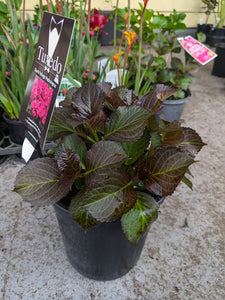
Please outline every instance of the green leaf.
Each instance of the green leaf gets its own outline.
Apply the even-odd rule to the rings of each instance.
[[[112,170],[117,169],[120,167],[127,157],[124,151],[121,146],[114,142],[110,141],[101,141],[94,144],[91,148],[87,153],[85,160],[86,170],[87,174],[86,175],[86,184],[88,185],[92,184],[93,185],[99,183],[97,178],[94,178],[98,175],[105,176],[107,177],[111,169]]]
[[[186,177],[184,176],[182,180],[188,187],[192,190],[193,185],[191,181]]]
[[[103,222],[107,222],[112,221],[128,211],[133,207],[136,201],[136,193],[131,184],[127,175],[123,172],[116,171],[110,173],[108,178],[100,182],[99,182],[98,186],[88,189],[84,195],[84,206],[83,206],[90,215],[97,220]]]
[[[148,131],[146,130],[145,129],[143,136],[137,141],[131,144],[125,143],[121,143],[122,148],[123,148],[126,153],[128,158],[125,162],[126,165],[129,165],[136,161],[144,152],[148,146],[150,141],[150,135]]]
[[[105,137],[108,140],[127,143],[132,143],[138,140],[143,134],[144,128],[145,128],[147,119],[150,117],[150,113],[145,109],[139,106],[130,106],[126,107],[118,107],[112,114],[109,122],[107,126]]]
[[[79,192],[72,198],[71,203],[69,209],[70,214],[71,218],[77,222],[86,232],[88,228],[90,228],[96,226],[100,224],[100,222],[96,220],[87,212],[83,206],[85,190],[83,190]]]
[[[0,12],[6,14],[8,13],[8,9],[6,4],[1,1],[0,2]]]
[[[141,192],[137,192],[137,200],[135,206],[128,212],[122,216],[121,221],[122,227],[125,234],[129,241],[136,243],[140,238],[144,236],[149,228],[150,224],[151,224],[157,219],[158,215],[158,211],[159,207],[153,198],[153,197],[146,193]]]
[[[164,196],[171,195],[174,191],[179,183],[182,179],[189,166],[194,163],[194,161],[187,152],[182,152],[179,148],[166,146],[164,147],[160,147],[155,150],[154,154],[148,157],[139,168],[138,175],[145,185],[148,190],[153,193],[157,195]]]
[[[61,180],[61,172],[60,172],[56,161],[52,158],[44,157],[46,158],[40,158],[32,161],[23,168],[18,174],[16,179],[14,191],[20,194],[23,199],[37,206],[44,205],[49,205],[54,203],[58,201],[67,195],[73,182],[73,178],[68,178],[68,180]]]

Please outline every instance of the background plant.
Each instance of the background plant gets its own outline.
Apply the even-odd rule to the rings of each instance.
[[[188,71],[195,69],[197,66],[189,55],[185,53],[185,60],[180,59],[180,55],[182,48],[177,40],[179,30],[180,31],[185,31],[186,27],[184,20],[186,16],[184,13],[179,13],[175,10],[167,16],[163,14],[146,8],[139,2],[140,9],[132,9],[130,21],[132,29],[139,35],[140,29],[139,25],[142,18],[142,39],[145,47],[140,47],[140,41],[134,41],[131,53],[128,60],[128,71],[134,75],[132,75],[134,84],[138,83],[135,80],[138,68],[140,65],[140,83],[138,88],[139,94],[146,93],[157,83],[163,83],[169,86],[175,87],[181,91],[174,95],[175,97],[182,98],[185,96],[185,92],[188,88],[191,82],[192,78]],[[118,14],[122,21],[127,11],[127,9],[118,9]],[[120,30],[122,25],[119,25]]]
[[[218,4],[217,0],[201,0],[206,6],[204,7],[206,16],[205,24],[209,24],[208,23],[209,16],[213,13],[215,17],[215,9]]]
[[[25,22],[24,16],[25,6],[20,12],[16,11],[16,5],[12,6],[10,0],[7,0],[6,2],[10,17],[10,22],[8,26],[1,23],[4,35],[0,36],[0,40],[2,45],[2,49],[0,49],[1,58],[0,89],[0,105],[10,118],[18,118],[26,87],[27,82],[30,74],[36,47],[38,36],[38,32],[29,17]]]

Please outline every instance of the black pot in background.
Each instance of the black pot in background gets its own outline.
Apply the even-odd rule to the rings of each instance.
[[[225,43],[218,43],[220,44],[216,44],[216,52],[218,56],[214,59],[213,69],[212,71],[212,75],[225,78]]]
[[[114,19],[115,18],[109,19],[107,24],[106,24],[102,30],[108,34],[102,33],[104,32],[99,33],[99,40],[102,46],[108,46],[113,44],[114,36]],[[110,15],[114,13],[111,11],[102,11],[102,14],[105,14],[108,19]],[[116,37],[118,40],[121,36],[121,31],[117,30],[116,33]],[[118,20],[119,22],[119,17]]]
[[[200,32],[204,34],[206,39],[204,42],[207,44],[208,44],[208,36],[210,31],[213,26],[212,24],[199,24],[197,25],[196,34],[196,38],[198,37],[198,33],[200,33]]]
[[[59,202],[53,205],[56,215],[64,244],[65,250],[69,261],[74,268],[81,274],[91,279],[98,280],[112,280],[118,278],[124,275],[131,269],[132,269],[137,262],[141,254],[147,234],[136,243],[132,243],[127,239],[122,230],[120,218],[113,222],[103,223],[95,227],[88,229],[86,233],[84,231],[74,220],[72,220],[67,209],[65,209]]]
[[[9,138],[10,136],[11,141],[17,144],[23,144],[25,134],[26,126],[20,121],[16,119],[10,119],[4,112],[3,114],[3,119],[6,124],[7,124],[9,133]]]
[[[216,44],[221,43],[225,43],[225,27],[219,28],[218,27],[214,28],[212,27],[209,32],[207,37],[207,41],[206,41],[208,45],[212,47],[216,47]]]

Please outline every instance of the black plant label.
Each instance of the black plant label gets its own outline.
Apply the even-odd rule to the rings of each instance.
[[[49,126],[53,112],[55,103],[60,86],[61,80],[63,76],[74,28],[76,20],[47,12],[44,12],[41,28],[31,71],[24,96],[19,118],[26,125],[33,144],[39,144],[42,149],[44,146]]]

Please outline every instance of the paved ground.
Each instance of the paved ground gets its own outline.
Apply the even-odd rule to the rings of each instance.
[[[225,196],[224,171],[225,161],[225,123],[224,119],[225,95],[224,79],[211,76],[212,63],[195,73],[195,83],[191,86],[192,96],[186,106],[182,117],[184,124],[197,130],[207,144],[198,156],[199,162],[191,167],[194,187],[192,192],[182,183],[172,197],[167,198],[161,207],[161,212],[159,218],[152,226],[140,259],[137,265],[126,275],[120,279],[108,282],[97,282],[85,278],[80,275],[71,267],[66,258],[55,216],[52,207],[44,208],[35,208],[22,201],[19,196],[11,191],[16,174],[23,164],[14,156],[0,165],[0,299],[14,300],[21,299],[40,299],[107,300],[147,299],[160,300],[164,299],[183,300],[190,299],[225,300]],[[189,227],[183,227],[186,219]]]

